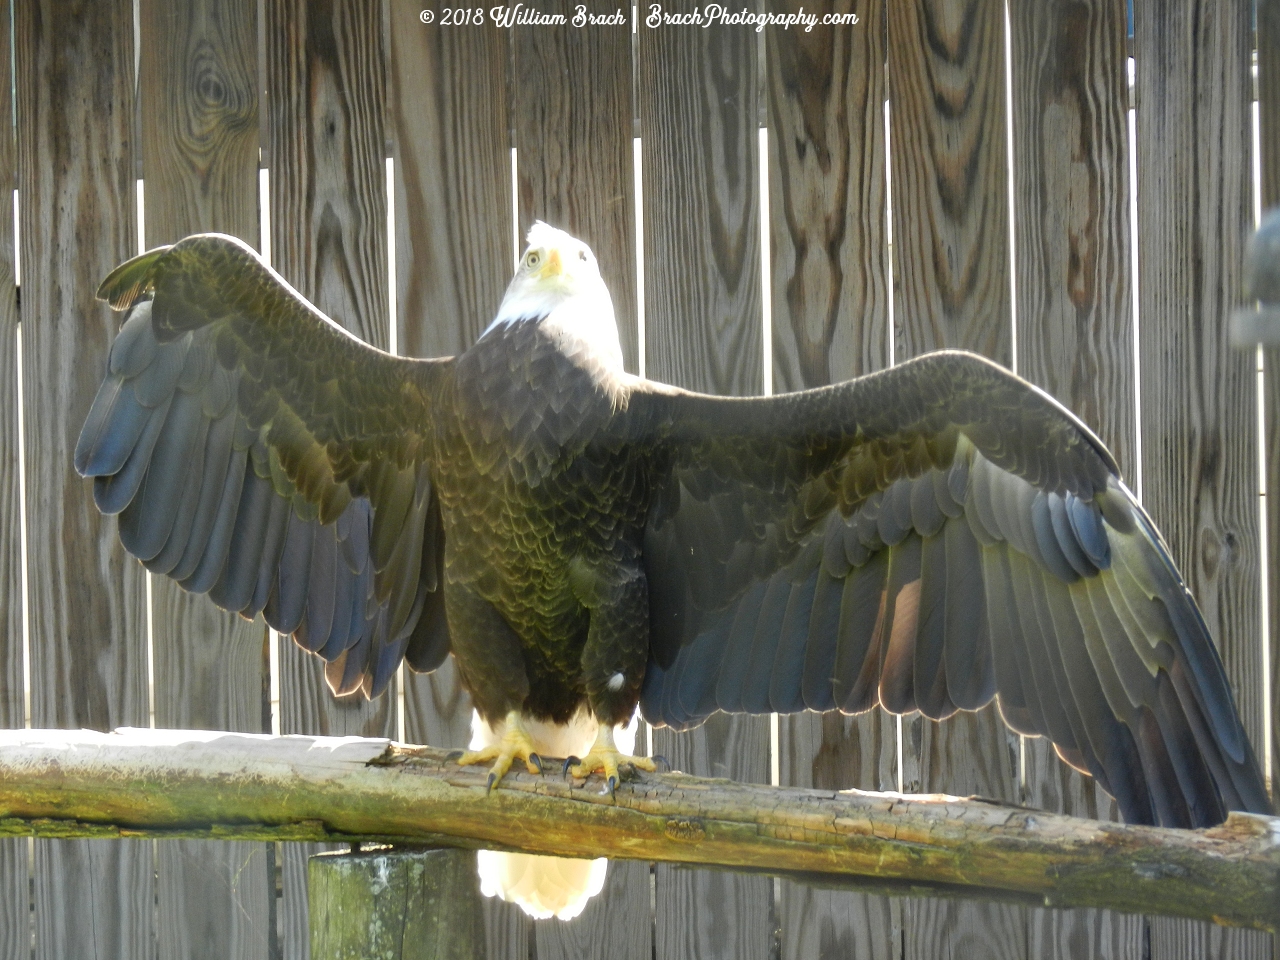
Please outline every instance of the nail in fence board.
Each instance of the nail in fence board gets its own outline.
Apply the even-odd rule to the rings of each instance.
[[[759,394],[762,390],[762,310],[759,265],[757,39],[753,32],[737,28],[649,27],[640,25],[637,93],[642,140],[647,376],[695,390],[724,394]],[[772,883],[767,878],[657,866],[655,944],[659,957],[748,958],[769,956],[772,939]],[[717,714],[699,729],[677,736],[664,729],[654,730],[654,749],[682,771],[754,782],[769,782],[769,718]]]
[[[384,19],[381,3],[332,3],[325,0],[268,0],[266,7],[266,84],[271,167],[270,212],[272,260],[276,269],[324,312],[366,341],[385,350],[389,344],[385,153],[385,82]],[[333,698],[323,678],[323,663],[282,637],[280,653],[281,733],[380,736],[395,736],[395,681],[378,701]],[[307,956],[306,859],[319,845],[287,844],[283,848],[283,896],[281,904],[281,940],[285,958]]]
[[[0,93],[0,165],[0,410],[5,411],[0,421],[0,645],[0,724],[9,729],[24,726],[21,552],[18,420],[17,311],[14,267],[13,192],[16,185],[11,87],[4,83]],[[0,960],[28,960],[30,953],[30,906],[28,842],[23,838],[0,841]],[[10,64],[12,52],[10,32],[0,30],[0,63]],[[7,22],[11,11],[8,2],[0,3],[0,22]]]
[[[813,12],[858,15],[857,24],[819,25],[811,31],[766,29],[773,387],[777,393],[828,384],[880,369],[888,363],[890,283],[886,223],[884,5],[873,0],[821,3]],[[782,785],[831,789],[896,790],[896,721],[880,709],[855,717],[805,714],[779,717],[779,772]],[[831,956],[894,958],[900,949],[901,902],[847,891],[825,891],[783,880],[777,910],[782,960]],[[773,0],[770,12],[796,12],[800,5],[792,0]]]
[[[1256,386],[1254,353],[1232,349],[1227,340],[1228,317],[1240,298],[1243,244],[1252,224],[1250,81],[1253,6],[1246,0],[1216,3],[1177,0],[1158,6],[1135,4],[1135,53],[1138,97],[1137,128],[1140,359],[1143,502],[1170,545],[1175,561],[1200,605],[1221,654],[1247,732],[1260,750],[1262,733]],[[1152,919],[1151,955],[1170,958],[1208,956],[1271,957],[1271,938],[1263,934],[1222,929],[1188,921]]]
[[[213,231],[231,234],[259,246],[257,0],[153,0],[140,6],[140,57],[139,110],[144,187],[144,235],[147,248],[175,242],[188,234]],[[267,631],[262,618],[251,622],[216,608],[206,597],[189,594],[165,576],[152,578],[153,630],[156,722],[158,726],[260,732],[271,729],[263,708]],[[263,958],[275,941],[274,867],[269,876],[266,844],[175,841],[156,846],[157,894],[157,943],[160,955],[218,958]]]
[[[1009,274],[1004,4],[996,0],[912,0],[887,19],[892,183],[895,356],[899,360],[941,347],[964,347],[1009,365],[1012,358]],[[917,716],[903,719],[904,788],[908,791],[975,793],[1006,800],[1017,800],[1017,738],[1006,729],[993,705],[975,714],[961,713],[940,725]],[[1024,956],[1025,910],[1008,905],[914,900],[904,912],[906,956],[926,958],[952,951],[995,957]]]
[[[1037,3],[1020,1],[1010,4],[1013,161],[1018,372],[1062,401],[1098,433],[1131,479],[1136,465],[1128,130],[1127,17],[1124,0]],[[1037,958],[1076,958],[1086,943],[1089,956],[1138,959],[1143,945],[1143,918],[1097,910],[1028,910],[1027,955]],[[1026,774],[1024,803],[1088,818],[1119,819],[1113,801],[1091,780],[1060,761],[1047,739],[1025,739]]]
[[[148,723],[145,604],[142,570],[120,547],[114,518],[103,518],[92,504],[90,486],[75,474],[69,454],[101,378],[117,318],[93,298],[97,284],[114,265],[136,252],[133,128],[133,10],[128,0],[69,5],[48,0],[20,5],[15,12],[19,188],[21,192],[21,264],[25,291],[24,364],[28,569],[33,723],[38,726],[109,728]],[[106,956],[145,956],[151,948],[153,923],[152,844],[140,841],[37,841],[34,872],[36,957],[62,960]]]

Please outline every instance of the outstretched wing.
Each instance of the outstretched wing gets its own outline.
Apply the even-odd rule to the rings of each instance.
[[[654,385],[636,386],[626,415],[629,426],[651,447],[655,492],[644,540],[653,643],[640,706],[648,721],[682,729],[715,712],[863,711],[879,704],[896,713],[918,710],[935,720],[997,700],[1007,724],[1023,734],[1048,736],[1065,761],[1094,777],[1118,801],[1126,821],[1188,826],[1220,822],[1228,809],[1269,810],[1264,785],[1207,628],[1153,524],[1121,481],[1113,458],[1087,428],[1046,394],[980,357],[952,352],[929,355],[871,376],[825,388],[769,398],[712,398]]]
[[[121,541],[145,566],[249,618],[261,612],[269,624],[327,661],[326,678],[336,693],[380,694],[403,656],[417,669],[435,669],[449,652],[439,584],[444,534],[429,477],[432,408],[452,370],[452,361],[400,359],[367,346],[321,314],[244,244],[230,236],[200,235],[144,254],[118,267],[103,283],[98,295],[128,315],[111,348],[106,375],[77,443],[75,469],[94,480],[94,500],[104,513],[118,514]]]

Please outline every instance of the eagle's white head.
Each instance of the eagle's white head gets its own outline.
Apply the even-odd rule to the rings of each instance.
[[[622,355],[611,297],[601,276],[595,256],[586,244],[567,233],[538,220],[527,234],[527,246],[494,320],[484,332],[483,337],[504,326],[526,322],[541,322],[543,328],[554,335],[560,334],[586,342],[594,352],[622,367]]]

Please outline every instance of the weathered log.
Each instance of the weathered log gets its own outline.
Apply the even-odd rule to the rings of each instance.
[[[486,796],[486,769],[457,767],[441,749],[404,747],[379,739],[300,737],[125,729],[110,735],[85,731],[18,730],[0,732],[0,835],[75,836],[166,836],[445,844],[467,848],[484,847],[569,856],[651,860],[827,878],[870,877],[891,886],[969,890],[974,897],[1031,898],[1052,907],[1102,906],[1125,911],[1176,915],[1273,931],[1280,925],[1280,819],[1235,814],[1221,827],[1196,831],[1124,826],[951,797],[777,788],[670,774],[641,775],[619,786],[615,797],[602,792],[598,777],[584,782],[514,771]]]

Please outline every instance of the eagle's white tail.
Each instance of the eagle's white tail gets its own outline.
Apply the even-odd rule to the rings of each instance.
[[[607,859],[584,860],[482,850],[477,857],[482,892],[519,905],[526,913],[540,920],[554,916],[564,920],[572,919],[581,913],[589,899],[603,888],[607,867]],[[524,726],[538,753],[545,757],[584,756],[591,748],[597,732],[597,722],[584,708],[564,727],[524,719]],[[477,750],[498,741],[504,733],[503,723],[491,728],[476,712],[473,716],[471,750]],[[620,753],[633,753],[635,722],[617,732],[616,742]]]

